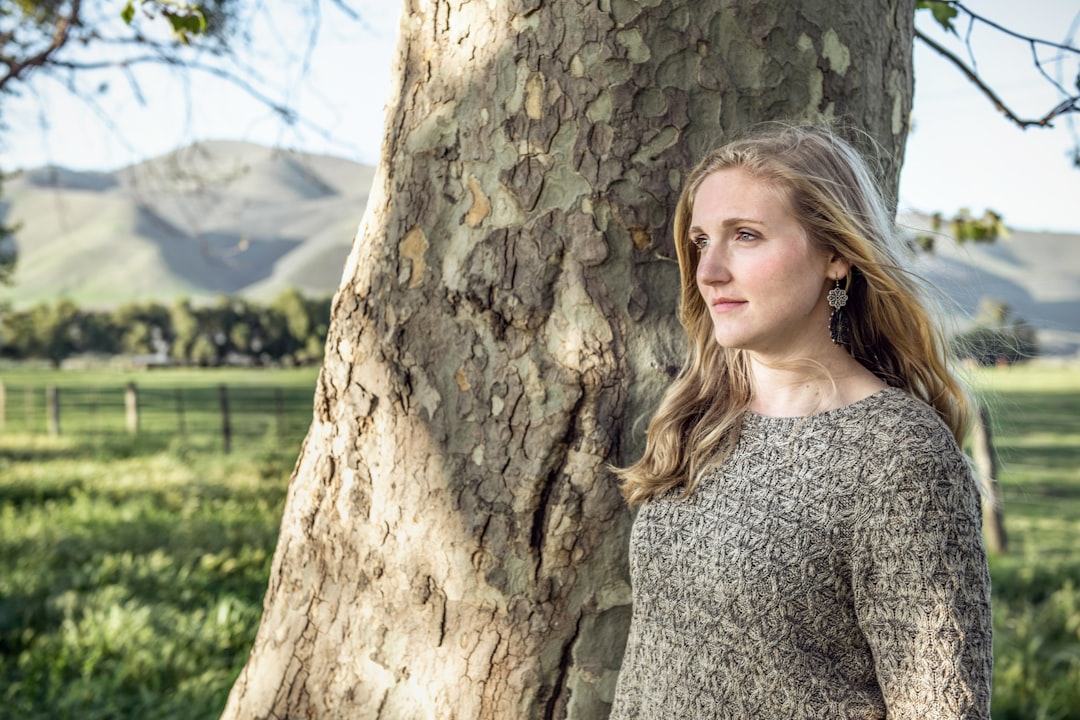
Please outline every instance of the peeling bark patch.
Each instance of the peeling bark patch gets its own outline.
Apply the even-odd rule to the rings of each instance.
[[[629,228],[630,233],[635,247],[639,250],[644,250],[651,246],[652,242],[651,233],[645,228],[639,225],[636,225]]]
[[[822,56],[829,60],[831,70],[842,76],[846,74],[851,62],[849,49],[841,42],[837,33],[833,29],[829,29],[824,34],[822,39],[823,41]]]
[[[633,162],[640,164],[648,164],[654,161],[666,150],[674,145],[679,139],[679,133],[677,129],[671,126],[666,126],[658,132],[636,153],[631,158]]]
[[[408,269],[402,267],[399,273],[399,283],[408,282],[409,288],[414,288],[422,282],[426,267],[424,255],[429,246],[425,235],[419,226],[414,226],[399,243],[399,253],[402,258],[410,261],[411,265]]]
[[[525,91],[525,104],[526,116],[531,120],[542,120],[544,116],[543,107],[543,98],[545,83],[544,75],[534,71],[530,76],[526,84]]]
[[[585,65],[579,54],[575,54],[571,59],[570,68],[570,73],[572,77],[579,78],[585,76]]]
[[[468,380],[464,365],[457,370],[455,374],[455,380],[459,388],[463,393],[471,389],[471,385]]]
[[[628,59],[637,64],[647,62],[651,57],[651,52],[647,44],[645,43],[639,30],[635,28],[632,28],[615,33],[616,42],[626,49]]]
[[[909,91],[904,88],[902,75],[897,71],[892,69],[889,76],[889,93],[892,97],[891,120],[891,131],[894,136],[901,136],[904,128],[904,114],[905,98],[909,97]]]
[[[613,98],[609,91],[605,90],[597,94],[596,98],[587,104],[586,111],[586,117],[593,123],[601,123],[610,121],[613,110]]]
[[[470,190],[472,194],[472,204],[464,219],[467,226],[476,228],[484,219],[490,215],[491,209],[490,201],[484,193],[479,183],[475,177],[470,177],[468,184]]]

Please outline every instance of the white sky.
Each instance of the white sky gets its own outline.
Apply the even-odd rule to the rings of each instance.
[[[306,36],[298,19],[287,17],[288,0],[266,0],[276,8],[277,27],[262,29],[283,38],[296,54],[286,58],[267,52],[264,70],[272,87],[285,88],[293,105],[324,132],[304,126],[291,127],[236,88],[203,77],[195,82],[196,100],[189,105],[184,99],[186,90],[174,76],[150,72],[140,75],[141,103],[120,73],[107,74],[111,90],[100,97],[101,115],[75,99],[56,79],[40,74],[16,97],[4,97],[0,109],[6,129],[0,132],[0,168],[8,170],[54,164],[80,169],[113,169],[203,139],[236,139],[340,156],[373,164],[378,160],[399,4],[390,0],[349,0],[363,15],[362,27],[348,20],[326,2],[318,44],[307,75],[301,74]],[[1004,215],[1006,223],[1018,229],[1080,231],[1080,169],[1073,168],[1065,154],[1076,141],[1066,117],[1058,120],[1054,129],[1021,130],[997,112],[959,71],[916,40],[914,122],[901,181],[901,208],[949,213],[966,207],[978,214],[989,207]],[[1058,101],[1032,67],[1030,47],[982,25],[970,36],[980,68],[1007,104],[1023,117],[1039,116]],[[972,10],[1019,32],[1058,42],[1064,41],[1080,8],[1078,0],[968,0]],[[1075,90],[1078,63],[1075,58],[1062,65],[1046,64],[1049,74],[1065,73],[1062,84]],[[919,13],[919,27],[939,38],[944,37],[927,13]],[[1051,61],[1055,53],[1046,50],[1041,57]],[[1080,114],[1072,122],[1080,135]]]
[[[900,188],[901,208],[950,213],[965,207],[980,215],[987,207],[1003,214],[1007,225],[1030,230],[1080,231],[1080,168],[1074,168],[1066,154],[1080,135],[1080,113],[1057,119],[1052,129],[1036,128],[1021,130],[994,107],[959,70],[917,39],[915,43],[915,94],[913,112],[914,127],[908,141]],[[1046,89],[1050,87],[1034,68],[1029,45],[1010,39],[983,25],[972,32],[971,41],[980,72],[1014,112],[1024,118],[1039,117],[1062,99]],[[1072,26],[1080,9],[1078,0],[969,0],[966,4],[975,12],[1023,34],[1061,43],[1072,28],[1075,34],[1070,45],[1080,46],[1080,29]],[[1077,94],[1078,55],[1059,65],[1050,61],[1059,54],[1048,49],[1039,54],[1050,77],[1063,72],[1062,85]],[[918,26],[938,39],[944,36],[926,12],[920,12]],[[949,46],[964,50],[954,39]]]

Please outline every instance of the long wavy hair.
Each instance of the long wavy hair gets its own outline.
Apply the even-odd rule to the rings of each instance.
[[[622,492],[631,506],[680,486],[689,495],[702,475],[722,463],[734,450],[753,391],[746,352],[717,344],[708,309],[697,288],[696,273],[699,256],[688,237],[695,197],[704,178],[721,169],[739,168],[773,187],[785,200],[813,243],[830,254],[838,254],[851,264],[846,310],[850,323],[848,350],[858,361],[888,385],[901,388],[934,408],[959,442],[968,430],[970,408],[965,389],[949,369],[945,339],[930,314],[928,297],[917,278],[902,267],[903,241],[889,208],[863,156],[831,129],[813,125],[767,124],[711,152],[688,174],[674,213],[674,237],[681,277],[680,320],[688,337],[688,353],[684,365],[664,395],[648,427],[644,456],[631,466],[614,471],[623,479]]]

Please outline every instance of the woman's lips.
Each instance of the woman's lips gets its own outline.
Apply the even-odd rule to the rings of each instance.
[[[716,298],[709,303],[713,311],[719,313],[728,312],[738,308],[745,304],[745,301],[728,298]]]

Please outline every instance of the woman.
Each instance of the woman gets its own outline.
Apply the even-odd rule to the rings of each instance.
[[[945,347],[898,256],[896,228],[863,160],[853,148],[828,130],[812,127],[766,128],[712,152],[688,177],[673,222],[682,281],[681,318],[689,339],[689,356],[649,425],[646,449],[638,463],[619,471],[628,503],[639,508],[630,540],[634,615],[611,718],[788,718],[923,720],[990,717],[991,631],[989,588],[978,491],[957,441],[966,433],[968,408],[963,390],[946,368]]]

